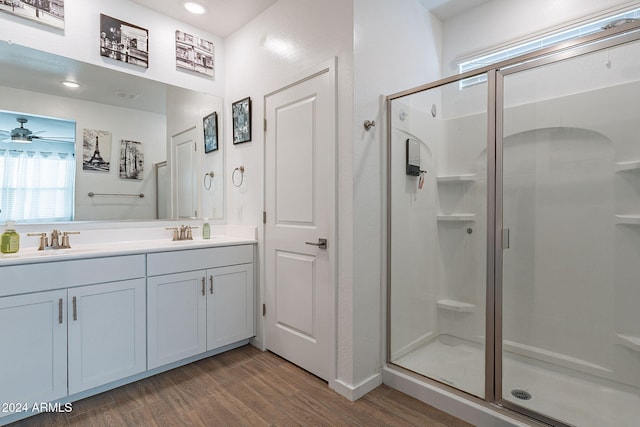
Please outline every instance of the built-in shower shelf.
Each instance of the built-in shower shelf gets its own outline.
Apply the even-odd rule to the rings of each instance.
[[[475,305],[455,300],[447,299],[437,300],[437,307],[441,309],[459,312],[470,312],[475,309]]]
[[[462,214],[450,214],[446,215],[442,214],[437,215],[437,221],[454,222],[470,222],[475,221],[476,214],[467,213]]]
[[[616,215],[616,223],[619,224],[623,224],[640,225],[640,215]]]
[[[640,170],[640,161],[627,161],[625,162],[616,162],[616,171],[619,172],[623,171]]]
[[[460,175],[447,175],[437,176],[437,183],[454,182],[467,182],[476,181],[477,174],[462,174]]]
[[[618,344],[636,351],[640,352],[640,336],[636,336],[620,334],[616,334],[617,338],[617,344]]]

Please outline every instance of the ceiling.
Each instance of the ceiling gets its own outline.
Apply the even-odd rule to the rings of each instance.
[[[203,15],[195,15],[186,11],[183,6],[184,0],[131,0],[136,3],[206,31],[224,38],[233,33],[275,3],[278,0],[197,0],[207,8],[208,12]]]
[[[136,3],[206,31],[224,38],[233,33],[274,4],[278,0],[196,0],[207,8],[208,12],[203,15],[195,15],[186,11],[183,6],[184,0],[131,0]],[[418,0],[421,5],[431,12],[442,21],[446,20],[467,10],[489,1],[490,0]]]
[[[459,14],[491,0],[419,0],[423,7],[432,12],[436,17],[442,21],[449,19]]]

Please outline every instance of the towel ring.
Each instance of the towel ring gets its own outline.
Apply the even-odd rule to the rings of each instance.
[[[236,168],[235,168],[232,174],[232,180],[233,184],[235,187],[239,187],[243,184],[244,174],[245,169],[242,165]],[[236,180],[235,178],[236,172],[240,172],[240,183],[238,184],[236,184]]]
[[[210,190],[212,184],[212,180],[214,176],[215,175],[213,171],[209,171],[211,172],[205,173],[204,178],[204,186],[205,190]],[[209,177],[209,180],[206,178]],[[208,185],[207,186],[207,181],[208,181]]]

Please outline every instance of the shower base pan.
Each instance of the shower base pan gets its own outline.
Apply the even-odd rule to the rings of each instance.
[[[569,369],[543,362],[506,351],[503,363],[503,398],[526,408],[574,425],[587,427],[618,426],[626,426],[635,425],[640,419],[640,390]],[[393,362],[396,365],[447,384],[482,398],[484,390],[484,348],[480,344],[448,335],[441,335]]]

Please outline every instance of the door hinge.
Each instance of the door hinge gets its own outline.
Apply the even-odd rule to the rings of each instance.
[[[264,130],[266,133],[267,129],[267,121],[268,120],[264,119]]]
[[[262,304],[262,315],[265,316],[266,314],[266,304]]]
[[[266,211],[263,211],[263,224],[266,224],[267,219],[267,215]]]

